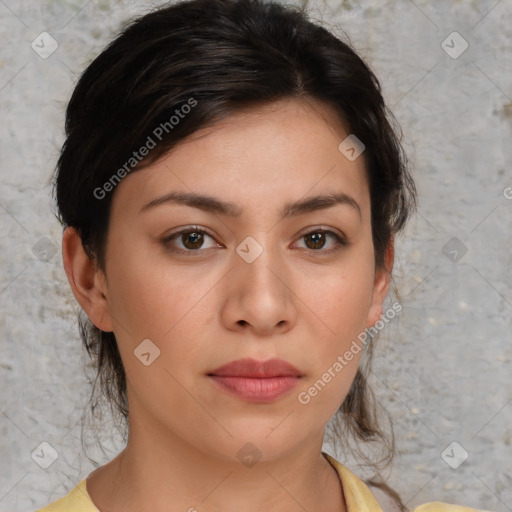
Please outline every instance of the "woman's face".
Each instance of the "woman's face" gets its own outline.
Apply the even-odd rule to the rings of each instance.
[[[354,349],[359,334],[378,320],[389,276],[375,271],[370,216],[370,201],[363,156],[349,161],[337,147],[348,135],[324,107],[312,102],[284,101],[234,115],[211,129],[202,129],[151,167],[129,174],[117,187],[113,198],[106,253],[106,281],[102,283],[108,313],[95,325],[115,333],[126,372],[131,421],[144,426],[146,432],[166,432],[167,438],[190,445],[208,454],[228,460],[253,449],[268,460],[317,440],[328,422],[344,400],[356,372],[361,352]],[[289,374],[277,365],[258,377],[241,364],[224,372],[216,369],[240,359],[288,361],[298,372]],[[164,200],[167,195],[182,193],[182,200]],[[328,199],[339,195],[339,203]],[[352,358],[343,357],[350,350]]]

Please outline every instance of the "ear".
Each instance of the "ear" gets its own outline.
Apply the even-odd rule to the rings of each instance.
[[[375,324],[381,317],[383,313],[383,302],[388,292],[394,260],[394,237],[392,234],[384,255],[384,263],[383,268],[376,270],[373,290],[371,302],[367,320],[367,328],[375,325]]]
[[[75,297],[90,320],[96,327],[106,332],[114,331],[108,305],[106,281],[104,274],[89,257],[84,250],[81,239],[75,228],[67,227],[63,233],[62,246],[62,253],[64,268],[73,293]]]

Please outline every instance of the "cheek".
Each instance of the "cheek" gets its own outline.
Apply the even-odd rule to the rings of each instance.
[[[116,260],[114,256],[111,261],[117,261],[112,266],[109,277],[109,307],[112,313],[114,330],[125,369],[141,393],[144,388],[150,397],[153,392],[162,399],[170,394],[180,396],[183,392],[174,377],[183,385],[190,386],[194,378],[192,369],[196,368],[208,343],[205,332],[214,325],[216,309],[212,301],[218,287],[223,285],[218,274],[204,266],[170,266],[160,259],[148,259],[131,252],[129,257]],[[145,344],[159,356],[149,366],[144,366],[136,356],[142,349],[141,342],[149,339],[152,344]]]
[[[343,334],[353,333],[354,329],[364,329],[372,295],[372,282],[364,278],[358,280],[354,274],[337,277],[333,279],[326,288],[324,297],[323,299],[326,317],[330,319],[330,323],[334,332],[343,337]]]
[[[149,407],[172,403],[178,409],[184,411],[191,406],[191,401],[184,388],[191,388],[195,374],[190,370],[196,368],[202,345],[195,340],[201,340],[200,333],[205,330],[193,319],[201,317],[203,324],[207,316],[205,295],[217,280],[204,277],[195,280],[190,269],[163,268],[133,254],[112,266],[109,287],[110,297],[109,304],[114,320],[114,330],[130,387]],[[143,354],[149,354],[145,362]]]
[[[363,255],[345,260],[342,265],[340,265],[326,273],[325,269],[319,269],[315,272],[309,271],[307,279],[301,278],[301,287],[298,295],[307,307],[321,320],[324,327],[325,335],[334,337],[338,340],[346,340],[347,336],[356,335],[366,327],[367,318],[371,303],[373,290],[373,276],[374,272],[372,261]]]
[[[315,340],[314,349],[310,354],[315,363],[311,374],[300,390],[298,402],[306,407],[310,414],[313,409],[315,417],[323,417],[326,421],[336,412],[349,390],[357,371],[363,350],[361,335],[365,329],[373,291],[373,262],[370,257],[360,254],[345,263],[327,276],[311,276],[303,285],[301,295],[309,298],[305,305],[322,321],[315,324],[323,326],[316,336],[312,333],[310,338]]]
[[[215,284],[216,280],[200,267],[181,267],[162,264],[162,258],[154,259],[132,251],[128,257],[122,258],[112,255],[112,264],[109,275],[109,306],[114,318],[121,330],[128,331],[133,339],[150,338],[161,339],[181,321],[186,321],[189,314],[194,314],[194,310],[210,288]]]

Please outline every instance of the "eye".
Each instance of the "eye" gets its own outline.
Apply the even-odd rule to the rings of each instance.
[[[337,251],[348,244],[347,240],[333,231],[320,228],[316,228],[304,234],[299,238],[306,241],[306,249],[313,252],[332,253]],[[332,241],[331,248],[325,250],[321,250],[325,247],[326,241],[330,238]]]
[[[186,229],[177,232],[169,236],[165,237],[162,241],[163,246],[170,251],[180,254],[200,253],[202,248],[204,250],[216,247],[222,248],[222,244],[214,243],[208,247],[204,247],[205,239],[210,238],[213,242],[214,238],[203,229],[197,226],[191,226]],[[320,228],[317,228],[301,235],[300,240],[306,240],[306,250],[323,254],[336,252],[348,244],[345,238],[333,231]],[[330,238],[331,240],[331,248],[323,249]]]
[[[193,252],[200,252],[199,249],[205,249],[203,246],[204,245],[205,237],[213,239],[213,237],[197,226],[192,226],[188,228],[175,233],[163,239],[162,242],[165,248],[170,250],[173,252],[181,254],[189,254]],[[217,247],[223,247],[219,244],[214,244],[207,248]],[[182,244],[181,248],[174,245],[178,242]]]

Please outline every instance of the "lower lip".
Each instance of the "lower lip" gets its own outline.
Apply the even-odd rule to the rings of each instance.
[[[300,377],[286,376],[266,378],[255,378],[211,375],[211,378],[225,390],[245,401],[260,403],[268,403],[273,401],[280,397],[292,389],[298,384]]]

